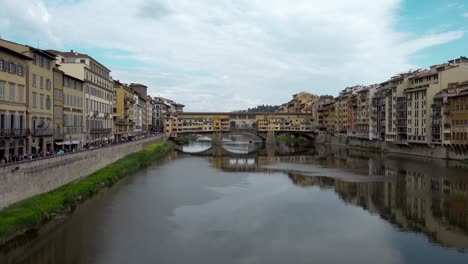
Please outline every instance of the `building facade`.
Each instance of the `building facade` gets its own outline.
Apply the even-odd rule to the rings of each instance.
[[[27,153],[41,153],[45,155],[49,152],[53,152],[54,148],[53,143],[54,130],[53,117],[53,88],[54,68],[56,68],[55,59],[55,55],[47,51],[32,47],[0,39],[0,44],[15,51],[26,55],[33,59],[26,64],[26,91],[25,96],[27,103],[27,109],[28,113],[27,118],[28,126],[30,129],[30,135]]]
[[[63,124],[64,128],[63,133],[63,141],[60,143],[64,146],[63,149],[68,150],[81,150],[87,141],[87,135],[84,130],[84,121],[85,119],[84,114],[85,110],[84,105],[84,82],[81,80],[70,75],[64,74],[63,79]]]
[[[83,116],[84,122],[84,126],[83,130],[86,134],[85,144],[106,144],[113,140],[112,136],[113,120],[112,114],[113,108],[113,81],[111,78],[109,69],[87,54],[82,54],[74,51],[66,52],[51,50],[49,51],[57,55],[57,62],[65,73],[82,81],[84,85],[83,89],[84,94],[83,98],[84,111]]]
[[[26,87],[27,83],[26,64],[32,60],[31,57],[6,47],[0,43],[0,160],[6,160],[10,159],[15,155],[22,155],[26,154],[30,144],[29,137],[31,132],[28,128],[27,115]]]
[[[133,137],[134,133],[135,125],[135,116],[134,111],[135,103],[134,92],[129,86],[118,81],[114,81],[114,104],[113,109],[114,127],[114,131],[113,131],[116,142],[126,141],[129,138]]]

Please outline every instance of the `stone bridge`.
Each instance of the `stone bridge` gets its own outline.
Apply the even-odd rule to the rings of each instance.
[[[302,137],[311,140],[315,138],[313,123],[313,118],[311,114],[295,113],[245,113],[241,112],[221,113],[194,113],[186,112],[169,115],[165,117],[165,135],[169,138],[191,134],[207,135],[211,138],[214,145],[221,144],[224,137],[241,134],[256,136],[268,144],[275,143],[278,135],[289,135],[295,137]]]

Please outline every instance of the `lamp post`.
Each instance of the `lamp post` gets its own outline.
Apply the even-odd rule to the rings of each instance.
[[[69,152],[71,152],[71,143],[72,143],[71,139],[71,135],[69,133]]]

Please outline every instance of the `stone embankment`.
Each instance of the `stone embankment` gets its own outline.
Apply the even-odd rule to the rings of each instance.
[[[68,183],[79,180],[104,167],[130,154],[141,150],[146,146],[162,141],[162,136],[157,136],[136,141],[90,150],[64,155],[50,157],[37,160],[8,164],[0,166],[0,210],[10,205],[25,199],[50,191]]]
[[[457,150],[454,148],[449,148],[441,145],[437,145],[411,144],[406,145],[398,144],[382,141],[372,141],[364,139],[352,138],[342,135],[338,136],[321,134],[316,136],[315,143],[320,144],[341,145],[339,146],[369,148],[373,150],[379,149],[383,152],[393,153],[427,157],[454,160],[468,160],[468,151]]]
[[[76,206],[104,188],[109,187],[125,176],[167,156],[173,150],[173,144],[168,142],[160,142],[162,138],[150,138],[144,140],[77,153],[35,161],[45,163],[51,167],[50,173],[43,173],[48,168],[43,168],[36,170],[31,168],[31,162],[16,164],[19,168],[12,171],[21,173],[24,186],[18,185],[19,181],[10,187],[5,194],[12,193],[16,187],[20,195],[12,195],[8,202],[12,203],[14,197],[18,202],[0,211],[0,245],[25,234],[29,231],[37,230],[47,223],[62,216],[71,213]],[[26,191],[28,186],[40,194],[24,200],[24,198],[34,192]],[[81,173],[66,174],[66,170],[71,168],[75,169]],[[15,175],[10,175],[7,170],[5,175],[13,179]],[[33,184],[41,184],[42,190]],[[0,186],[5,190],[5,186]],[[40,177],[44,178],[42,182]]]

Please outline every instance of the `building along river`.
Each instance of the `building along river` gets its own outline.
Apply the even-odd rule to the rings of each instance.
[[[37,236],[0,253],[0,263],[65,263],[82,264],[105,263],[119,264],[138,263],[468,263],[468,168],[460,163],[406,156],[386,155],[319,146],[304,149],[260,147],[242,152],[243,146],[227,146],[223,151],[203,152],[211,146],[193,144],[188,149],[198,154],[175,153],[166,160],[125,178],[113,187],[78,207],[76,211],[61,223],[42,230]]]

